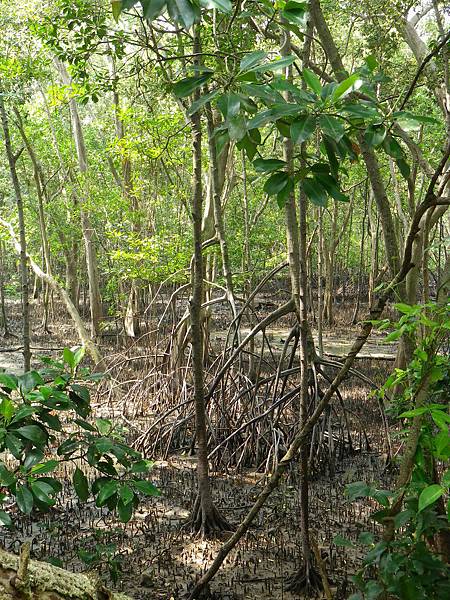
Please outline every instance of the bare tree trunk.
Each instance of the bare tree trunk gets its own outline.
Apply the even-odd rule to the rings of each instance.
[[[51,276],[50,248],[48,240],[44,206],[43,179],[41,169],[32,146],[26,134],[20,113],[15,107],[14,110],[17,120],[17,126],[30,158],[33,168],[33,175],[35,182],[38,204],[39,227],[41,236],[43,260],[45,270]],[[42,326],[44,332],[50,333],[48,329],[48,315],[49,293],[49,285],[43,285],[43,298],[44,312]]]
[[[209,472],[207,437],[206,412],[204,390],[202,311],[203,288],[202,216],[203,191],[202,186],[202,132],[200,114],[197,110],[191,117],[192,144],[193,156],[193,170],[192,215],[194,239],[194,252],[191,277],[192,295],[190,301],[190,310],[195,411],[196,421],[198,495],[194,507],[190,523],[194,531],[198,532],[203,536],[209,536],[220,530],[231,529],[213,504]],[[194,56],[200,56],[201,51],[199,27],[195,26],[193,52]],[[198,90],[195,95],[195,100],[199,97]]]
[[[83,194],[84,198],[80,204],[80,210],[81,224],[85,246],[86,260],[88,276],[91,320],[91,332],[94,338],[100,336],[100,326],[103,313],[99,283],[97,257],[94,240],[94,230],[91,224],[89,215],[84,205],[88,197],[88,192],[87,187],[88,167],[86,151],[79,113],[75,99],[71,98],[69,102],[73,133],[77,154],[79,170],[82,178]],[[64,64],[57,60],[55,60],[57,67],[64,85],[70,85],[71,81],[70,77]]]
[[[22,331],[23,345],[24,367],[25,372],[29,371],[31,367],[30,330],[29,289],[27,257],[25,226],[22,194],[16,168],[16,162],[21,152],[15,156],[12,149],[8,119],[4,104],[3,95],[0,90],[0,112],[4,136],[4,141],[7,158],[17,206],[19,227],[20,245],[20,265],[22,296]]]

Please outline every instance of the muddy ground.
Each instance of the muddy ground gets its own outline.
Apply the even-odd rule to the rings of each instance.
[[[14,532],[0,531],[0,543],[8,550],[17,551],[24,540],[32,540],[32,554],[39,559],[57,559],[66,567],[75,571],[90,569],[78,558],[79,549],[95,550],[95,544],[111,545],[104,553],[97,570],[110,585],[110,573],[116,561],[122,565],[117,587],[137,599],[181,599],[194,579],[204,572],[220,545],[220,541],[207,541],[195,538],[182,527],[192,505],[195,492],[195,457],[177,453],[164,460],[147,456],[157,460],[152,477],[162,492],[160,498],[146,500],[131,522],[124,526],[91,504],[81,506],[73,495],[66,490],[56,508],[48,515],[34,514],[32,519],[17,517]],[[345,484],[361,480],[374,482],[386,488],[393,474],[385,471],[386,449],[377,402],[371,396],[369,386],[354,378],[344,383],[342,391],[346,405],[362,419],[369,441],[369,448],[362,446],[338,463],[333,473],[326,467],[313,479],[310,492],[312,531],[323,554],[330,585],[345,598],[344,583],[354,572],[364,550],[337,546],[333,541],[337,534],[355,541],[362,530],[376,531],[369,515],[368,503],[347,503],[344,492]],[[298,568],[300,553],[298,494],[298,471],[295,465],[280,488],[274,493],[241,543],[230,555],[211,586],[216,599],[290,599],[302,597],[286,592],[286,578]],[[231,523],[237,524],[249,509],[265,480],[266,475],[248,470],[241,473],[214,473],[214,494],[217,504]],[[57,355],[64,346],[76,344],[74,333],[61,313],[61,325],[52,327],[52,336],[34,331],[32,347],[40,349],[35,353]],[[21,368],[18,338],[1,339],[0,367],[17,372]],[[378,383],[382,382],[392,365],[392,360],[382,360],[377,355],[376,360],[368,358],[358,361],[358,369]],[[332,331],[325,336],[325,345],[334,355],[345,349],[353,332],[352,326],[344,333],[339,324],[339,337]],[[96,411],[103,416],[120,417],[121,409],[97,400]],[[384,345],[376,335],[371,344],[378,353],[390,359],[393,349]],[[123,421],[124,431],[135,437],[137,429],[144,430],[147,422],[141,419],[130,428],[127,419]],[[109,346],[111,353],[116,351],[112,340],[105,340],[103,350]],[[19,334],[20,315],[16,314],[14,330]],[[284,329],[273,331],[274,338],[283,338]]]

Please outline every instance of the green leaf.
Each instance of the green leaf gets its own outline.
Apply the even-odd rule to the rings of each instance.
[[[295,56],[288,56],[278,60],[272,61],[268,63],[257,65],[248,69],[248,72],[260,73],[271,72],[288,66],[295,62]]]
[[[40,450],[36,448],[35,448],[27,452],[23,465],[26,470],[41,462],[44,457],[44,453]]]
[[[21,456],[21,452],[24,446],[23,442],[21,440],[11,433],[7,433],[5,437],[5,445],[8,449],[13,455],[16,459],[20,460]]]
[[[205,74],[197,75],[185,78],[177,82],[173,85],[173,89],[174,93],[178,98],[182,98],[186,97],[190,95],[197,89],[203,85],[212,77],[213,73],[203,73]]]
[[[429,407],[422,407],[415,409],[403,412],[403,413],[399,415],[399,418],[411,418],[417,416],[419,416],[428,412],[429,412]]]
[[[89,484],[87,479],[85,475],[82,470],[77,467],[73,475],[73,483],[75,491],[78,496],[82,502],[86,502],[89,497]]]
[[[415,115],[405,111],[401,111],[399,112],[393,113],[393,116],[401,128],[405,131],[416,131],[420,130],[422,124],[438,124],[438,121],[432,117],[421,115]]]
[[[63,351],[63,358],[65,363],[72,369],[75,367],[75,363],[74,354],[70,349],[66,347]]]
[[[341,108],[339,112],[343,113],[355,118],[360,119],[368,119],[376,117],[378,115],[376,107],[373,105],[363,101],[359,101],[358,103],[347,103]]]
[[[5,511],[1,510],[0,511],[0,523],[5,526],[7,527],[11,527],[13,523],[11,517]]]
[[[282,189],[286,187],[289,179],[289,175],[285,172],[276,172],[266,181],[263,189],[266,194],[271,195],[275,195],[279,193]]]
[[[126,484],[122,484],[119,490],[119,497],[123,504],[126,505],[133,501],[134,495],[135,497],[133,490]]]
[[[18,389],[18,380],[16,376],[14,375],[9,374],[5,373],[0,373],[0,387],[2,387],[10,390],[14,390]]]
[[[161,494],[160,490],[152,483],[148,481],[144,480],[133,480],[132,482],[135,488],[142,493],[147,496],[160,496]]]
[[[316,127],[316,118],[311,115],[302,115],[294,121],[291,125],[290,130],[291,138],[295,144],[300,144],[304,142],[309,139],[314,132]]]
[[[37,464],[32,467],[30,472],[34,476],[40,474],[52,472],[58,465],[60,463],[56,460],[52,459],[43,463]]]
[[[277,195],[277,203],[280,208],[284,208],[285,205],[290,195],[294,188],[294,182],[292,177],[289,177],[287,184]]]
[[[230,13],[232,9],[232,4],[230,0],[200,0],[200,4],[206,8],[213,9],[217,9],[223,13]]]
[[[31,490],[34,496],[41,502],[51,507],[55,502],[49,495],[54,493],[53,488],[45,482],[39,480],[30,484]]]
[[[333,538],[333,542],[336,546],[343,547],[354,547],[354,543],[349,540],[345,538],[342,535],[338,534]]]
[[[404,159],[401,158],[396,160],[397,167],[398,167],[400,172],[406,181],[410,176],[410,172],[411,174],[410,168],[408,164]]]
[[[372,532],[364,531],[359,534],[358,539],[359,543],[366,545],[370,545],[374,543],[375,536]]]
[[[7,468],[4,464],[0,463],[0,485],[8,487],[12,485],[16,482],[16,478],[14,474],[10,471]]]
[[[151,22],[158,16],[162,13],[167,3],[167,0],[141,0],[141,4],[143,8],[143,15],[147,20]]]
[[[319,184],[323,186],[329,195],[334,199],[338,201],[345,202],[349,202],[349,197],[342,193],[339,187],[339,183],[330,175],[327,173],[315,173],[314,178]]]
[[[117,505],[117,509],[119,520],[123,523],[129,522],[132,516],[133,512],[133,502],[124,503],[120,497]]]
[[[197,112],[205,105],[217,96],[220,92],[220,90],[215,90],[211,92],[202,96],[197,100],[193,102],[187,112],[188,116],[191,116]]]
[[[29,515],[32,510],[34,502],[32,493],[30,491],[26,486],[22,484],[18,484],[16,488],[16,501],[19,509],[24,513]]]
[[[369,147],[375,147],[381,145],[385,138],[387,133],[385,127],[377,124],[378,125],[369,125],[365,131],[364,138]]]
[[[7,424],[8,423],[9,423],[14,414],[15,409],[14,406],[13,402],[8,398],[3,398],[0,404],[0,415],[2,415]]]
[[[170,0],[168,7],[169,13],[172,19],[184,26],[189,31],[196,20],[198,11],[197,11],[192,3],[188,0]]]
[[[97,497],[96,504],[99,507],[103,506],[107,501],[111,497],[116,494],[118,487],[118,482],[114,480],[109,480],[101,484],[100,490]]]
[[[437,484],[433,484],[425,488],[421,493],[419,497],[418,512],[420,512],[438,500],[445,492],[444,488]]]
[[[152,468],[155,462],[145,459],[137,461],[133,464],[130,470],[130,473],[144,473],[149,472]]]
[[[83,345],[75,350],[73,354],[74,360],[74,366],[76,367],[80,364],[83,359],[85,355],[86,348]]]
[[[217,103],[217,104],[225,119],[231,119],[239,113],[240,109],[241,103],[239,95],[232,93],[222,94]]]
[[[106,436],[110,434],[112,430],[112,423],[110,420],[106,419],[98,418],[95,422],[98,430],[102,436]]]
[[[375,70],[378,66],[378,62],[375,56],[373,55],[369,55],[364,59],[366,64],[368,68],[371,72],[375,71]]]
[[[241,59],[240,64],[240,72],[244,72],[253,67],[257,66],[266,58],[267,54],[266,52],[261,50],[257,50],[248,54]]]
[[[365,482],[355,482],[350,484],[346,485],[346,490],[345,492],[351,502],[352,501],[361,497],[366,497],[370,495],[371,489]]]
[[[13,431],[20,436],[33,442],[37,446],[44,446],[46,443],[48,438],[48,434],[40,427],[36,425],[25,425]]]
[[[302,76],[308,87],[318,95],[320,95],[322,88],[322,84],[321,86],[320,80],[315,73],[305,67],[302,71]]]
[[[329,162],[332,175],[337,179],[338,175],[339,168],[339,164],[337,160],[336,153],[337,148],[334,140],[324,135],[323,139],[323,143]]]
[[[323,133],[334,140],[335,142],[339,142],[339,141],[345,133],[345,128],[342,119],[338,119],[337,117],[331,117],[328,115],[320,115],[319,120],[319,126]]]
[[[403,149],[396,139],[390,135],[387,135],[383,142],[383,147],[386,153],[390,156],[396,159],[403,159],[404,155]]]
[[[450,469],[446,469],[448,470],[443,474],[441,483],[443,487],[448,488],[450,487]]]
[[[301,27],[305,27],[307,22],[308,9],[308,5],[306,2],[302,2],[288,1],[285,5],[282,11],[282,16],[290,23],[297,25]]]
[[[286,162],[282,160],[278,159],[267,159],[257,158],[253,163],[256,172],[260,173],[264,173],[271,172],[278,170],[286,166]]]
[[[344,97],[350,93],[354,90],[359,88],[363,83],[361,79],[359,74],[355,73],[340,83],[333,91],[332,98],[334,102]]]
[[[321,207],[327,207],[327,193],[325,189],[318,183],[316,179],[310,178],[306,178],[300,183],[306,195],[311,201],[314,204]]]
[[[41,376],[38,372],[34,371],[30,371],[18,377],[18,381],[20,389],[25,395],[36,387],[45,384]]]
[[[243,115],[238,114],[234,117],[228,121],[228,133],[230,140],[238,141],[242,140],[245,136],[247,132],[247,126],[246,121]]]

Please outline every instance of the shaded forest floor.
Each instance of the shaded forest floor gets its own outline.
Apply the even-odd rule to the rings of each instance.
[[[104,545],[97,571],[108,581],[116,561],[122,569],[117,586],[137,599],[182,599],[188,587],[206,568],[222,542],[196,539],[181,527],[193,503],[195,492],[195,457],[177,453],[156,462],[152,477],[161,491],[161,497],[145,500],[131,522],[124,525],[91,504],[81,506],[73,495],[66,491],[51,514],[16,519],[17,527],[12,533],[0,529],[0,544],[8,550],[17,551],[24,540],[32,540],[32,555],[40,560],[58,559],[70,570],[87,570],[77,553],[81,549],[94,552],[97,544]],[[355,541],[362,530],[375,531],[373,522],[369,518],[368,503],[347,503],[344,493],[345,484],[363,480],[388,489],[391,475],[384,470],[386,448],[382,430],[379,409],[368,385],[352,378],[344,383],[342,390],[345,405],[361,419],[369,442],[369,448],[362,444],[353,455],[349,454],[331,468],[325,465],[314,477],[310,488],[311,522],[313,534],[323,554],[328,577],[335,590],[352,574],[365,550],[338,546],[332,541],[337,534]],[[300,541],[298,484],[298,472],[296,464],[280,487],[273,495],[244,539],[230,555],[211,586],[216,599],[291,599],[300,597],[286,592],[286,578],[298,568]],[[265,480],[265,475],[248,470],[241,473],[215,473],[213,484],[215,500],[229,522],[238,524],[252,504]],[[64,345],[77,344],[70,326],[57,325],[53,335],[34,333],[33,346],[41,349],[36,353],[58,356]],[[358,369],[378,384],[382,383],[392,366],[391,361],[364,359],[358,361]],[[101,417],[120,416],[122,405],[98,400],[94,407]],[[0,368],[19,367],[20,350],[0,353]],[[122,433],[131,438],[136,436],[135,428],[144,431],[150,422],[143,419],[131,424],[126,418],[122,423]],[[1,340],[2,349],[20,347],[20,339]],[[12,312],[16,333],[21,319],[12,306]],[[344,330],[339,315],[337,327],[341,338]],[[351,335],[353,328],[347,327],[344,336]],[[62,475],[71,478],[70,468]],[[109,348],[114,353],[114,343]]]

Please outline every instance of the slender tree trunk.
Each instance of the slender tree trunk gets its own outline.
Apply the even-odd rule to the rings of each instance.
[[[42,245],[43,262],[46,272],[51,276],[50,248],[48,239],[44,206],[43,178],[41,169],[32,146],[25,131],[20,113],[15,107],[14,109],[17,121],[17,126],[32,163],[38,203],[38,211],[39,223]],[[43,300],[44,312],[42,324],[43,331],[49,333],[48,324],[49,286],[45,284],[43,287]]]
[[[89,215],[85,206],[85,203],[88,198],[88,168],[87,157],[81,123],[76,102],[74,98],[70,98],[69,104],[73,133],[76,149],[79,169],[82,181],[83,193],[84,197],[80,205],[80,216],[85,248],[86,260],[88,276],[91,322],[91,332],[94,338],[100,336],[100,326],[103,312],[101,298],[98,271],[97,256],[95,247],[94,236],[95,233],[91,223]],[[64,85],[71,85],[71,80],[64,64],[57,60],[56,64]]]
[[[191,521],[192,528],[203,536],[213,535],[217,531],[229,529],[228,525],[218,512],[213,503],[209,472],[207,438],[206,409],[204,391],[202,309],[203,287],[202,217],[203,192],[202,179],[202,132],[200,114],[197,110],[191,117],[193,161],[192,203],[191,207],[194,239],[194,251],[191,280],[192,294],[190,301],[191,334],[192,342],[192,358],[194,385],[194,397],[196,422],[198,495],[195,503]],[[199,27],[197,25],[194,32],[193,55],[200,56],[201,51]],[[199,96],[198,90],[195,95],[196,100]]]
[[[5,149],[6,153],[17,206],[19,227],[20,245],[20,265],[22,296],[22,331],[23,345],[24,367],[25,372],[29,371],[31,367],[30,330],[29,286],[28,273],[26,240],[24,214],[22,194],[16,168],[16,162],[19,155],[14,155],[12,148],[9,128],[8,117],[4,105],[3,94],[0,89],[0,114],[3,128]]]

